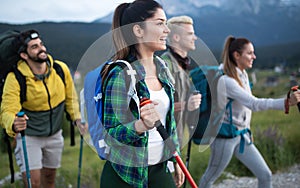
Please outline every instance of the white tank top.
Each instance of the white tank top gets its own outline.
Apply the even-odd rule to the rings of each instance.
[[[163,153],[164,143],[162,138],[159,133],[156,128],[154,128],[150,130],[148,130],[149,135],[148,142],[148,164],[151,165],[157,164],[162,159]],[[170,101],[168,96],[163,87],[161,90],[157,91],[153,91],[149,89],[150,95],[150,100],[155,101],[159,104],[155,106],[155,107],[157,111],[160,115],[160,120],[162,123],[164,127],[166,123],[166,117],[170,107]]]

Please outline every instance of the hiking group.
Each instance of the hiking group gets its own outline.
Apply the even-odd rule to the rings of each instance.
[[[96,69],[88,73],[84,82],[84,101],[87,113],[87,123],[84,123],[84,113],[80,114],[77,95],[70,71],[66,64],[53,58],[48,54],[38,30],[30,30],[15,34],[8,45],[13,52],[7,55],[16,57],[9,59],[1,54],[1,66],[9,63],[12,65],[2,73],[0,123],[8,135],[16,139],[15,156],[23,176],[24,187],[55,187],[56,169],[60,167],[64,141],[62,134],[62,122],[65,111],[72,124],[78,127],[81,134],[89,134],[99,157],[105,161],[100,178],[100,187],[182,187],[186,178],[192,187],[197,187],[180,158],[180,152],[188,141],[190,147],[191,142],[209,144],[211,151],[208,166],[199,183],[200,188],[211,187],[227,166],[233,155],[245,165],[258,179],[258,188],[272,188],[272,173],[265,161],[252,140],[250,124],[251,120],[251,112],[272,109],[288,112],[290,106],[297,105],[300,101],[300,91],[291,92],[287,98],[276,99],[266,98],[258,98],[252,95],[250,84],[246,70],[252,68],[253,62],[256,58],[252,42],[245,38],[228,37],[225,41],[222,57],[222,66],[206,70],[199,60],[190,57],[188,52],[196,50],[195,42],[198,38],[195,33],[192,18],[184,15],[167,19],[164,9],[158,2],[151,0],[136,0],[130,3],[122,3],[115,9],[112,24],[112,39],[115,49],[114,55]],[[8,38],[3,37],[0,42],[1,47]]]

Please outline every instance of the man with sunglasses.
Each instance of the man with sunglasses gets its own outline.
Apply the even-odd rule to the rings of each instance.
[[[24,130],[26,137],[26,147],[31,179],[31,183],[32,187],[45,187],[50,188],[55,186],[56,169],[60,167],[61,159],[64,143],[62,132],[63,114],[66,111],[74,123],[82,129],[77,95],[69,69],[67,65],[61,61],[55,60],[47,53],[46,48],[37,31],[33,30],[29,30],[19,34],[17,42],[20,47],[18,51],[20,59],[17,64],[17,69],[25,78],[26,82],[25,101],[21,100],[21,88],[14,71],[9,73],[5,81],[3,92],[1,107],[1,122],[9,136],[16,137],[17,143],[15,151],[16,160],[21,170],[23,177],[24,185],[27,185],[24,151],[20,134]],[[59,66],[63,73],[63,78],[58,73],[54,66]],[[25,112],[25,116],[19,117],[16,114],[21,111]]]

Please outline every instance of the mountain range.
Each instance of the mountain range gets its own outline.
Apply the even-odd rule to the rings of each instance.
[[[283,62],[290,66],[295,66],[299,67],[300,61],[300,0],[160,0],[166,12],[168,18],[183,14],[191,16],[194,20],[194,25],[196,34],[211,50],[219,61],[219,59],[225,38],[229,35],[240,36],[249,38],[254,44],[256,52],[257,58],[255,66],[260,67],[273,67]],[[48,49],[56,57],[68,63],[73,70],[76,69],[78,63],[88,48],[100,37],[110,31],[112,18],[112,13],[104,17],[100,18],[90,23],[68,22],[46,22],[18,25],[0,23],[0,33],[10,29],[21,30],[30,29],[34,28],[40,31]]]
[[[194,20],[194,24],[196,33],[207,45],[213,49],[219,49],[222,45],[226,36],[230,35],[247,37],[255,44],[258,46],[263,46],[288,43],[293,42],[300,42],[300,10],[300,0],[161,0],[160,2],[163,6],[169,18],[173,16],[184,15],[190,15]],[[111,13],[105,17],[95,20],[95,22],[107,23],[111,23],[112,17],[112,13]]]

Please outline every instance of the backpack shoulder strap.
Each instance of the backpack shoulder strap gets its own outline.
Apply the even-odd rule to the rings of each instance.
[[[131,85],[133,82],[135,86],[136,80],[135,75],[137,74],[136,72],[132,67],[130,63],[124,60],[117,60],[116,63],[117,63],[123,67],[123,68],[125,67],[120,64],[121,63],[122,63],[126,65],[128,69],[127,72],[127,73],[130,77],[132,82]]]
[[[26,102],[26,91],[27,93],[26,79],[24,75],[16,68],[18,67],[13,67],[13,71],[18,82],[20,87],[20,97],[21,105],[25,100]],[[65,76],[62,68],[58,63],[54,62],[53,67],[56,71],[58,75],[59,75],[65,85]]]
[[[54,60],[53,67],[58,75],[59,75],[65,85],[66,85],[65,80],[65,75],[63,70],[61,66],[55,61]]]
[[[13,70],[13,71],[18,82],[20,87],[20,99],[21,105],[25,100],[26,102],[26,92],[27,88],[26,83],[26,79],[24,75],[16,68],[18,67],[14,67]]]
[[[127,106],[130,106],[130,102],[132,98],[135,101],[138,111],[140,111],[140,106],[139,108],[140,101],[137,94],[136,85],[136,70],[133,69],[130,63],[124,60],[117,60],[115,63],[119,64],[122,68],[126,67],[124,66],[125,64],[128,70],[126,70],[127,76],[126,78],[130,77],[130,84],[126,86],[128,86],[127,104]],[[128,79],[126,79],[126,83],[128,83]]]
[[[109,73],[114,67],[119,66],[126,71],[127,74],[125,74],[125,82],[127,89],[128,87],[127,98],[127,105],[130,106],[130,102],[132,98],[136,104],[138,112],[139,111],[140,111],[139,105],[140,101],[137,95],[136,84],[136,70],[133,69],[132,65],[128,62],[124,60],[117,60],[114,62],[109,63],[109,67],[106,72],[104,79],[108,78]],[[102,84],[102,89],[104,89],[106,84]],[[103,76],[102,74],[101,76]]]
[[[233,99],[232,98],[228,98],[229,101],[228,102],[226,105],[226,109],[229,109],[229,117],[230,115],[229,120],[231,125],[233,125],[232,112],[232,105]]]

